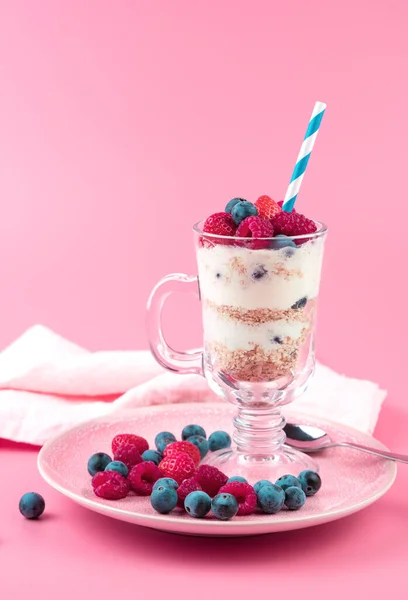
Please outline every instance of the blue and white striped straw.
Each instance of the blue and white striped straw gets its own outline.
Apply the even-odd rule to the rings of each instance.
[[[282,208],[286,212],[292,212],[307,166],[319,129],[326,108],[326,104],[321,102],[316,102],[309,123],[297,160],[290,182],[289,186],[287,190]]]

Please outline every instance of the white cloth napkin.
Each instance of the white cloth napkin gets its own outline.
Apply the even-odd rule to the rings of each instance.
[[[149,351],[121,351],[91,352],[63,338],[45,327],[38,325],[31,328],[0,354],[0,437],[19,442],[41,445],[58,433],[93,417],[143,406],[171,403],[194,402],[209,402],[219,400],[209,388],[204,378],[194,375],[177,375],[164,371],[154,360]],[[380,390],[377,384],[367,381],[347,378],[318,363],[315,376],[308,390],[294,405],[298,411],[331,419],[370,433],[374,430],[386,392]]]

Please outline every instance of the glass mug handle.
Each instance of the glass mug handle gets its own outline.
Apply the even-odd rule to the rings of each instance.
[[[204,375],[203,370],[203,349],[196,349],[188,351],[179,351],[174,349],[167,343],[163,334],[161,320],[162,311],[165,301],[171,294],[180,292],[194,294],[199,300],[200,296],[197,276],[188,276],[184,274],[176,273],[168,275],[159,281],[152,291],[148,300],[146,325],[150,348],[157,362],[166,369],[173,372],[181,374],[197,374]]]

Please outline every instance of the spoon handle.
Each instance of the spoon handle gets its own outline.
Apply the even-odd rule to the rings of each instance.
[[[388,459],[408,464],[408,455],[400,454],[393,453],[388,451],[384,451],[379,449],[366,446],[355,443],[347,442],[339,442],[332,445],[352,448],[374,455]]]

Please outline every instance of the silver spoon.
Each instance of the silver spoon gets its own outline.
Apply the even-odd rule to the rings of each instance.
[[[408,455],[396,454],[375,448],[362,445],[352,442],[347,442],[333,441],[329,435],[323,430],[319,428],[310,426],[287,423],[284,428],[287,437],[286,442],[287,445],[307,453],[317,452],[328,448],[339,447],[346,447],[356,449],[374,455],[395,461],[403,462],[408,464]]]

